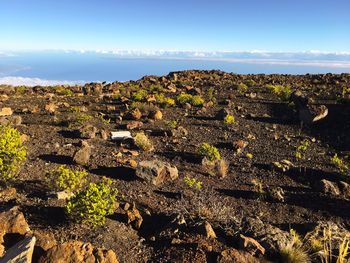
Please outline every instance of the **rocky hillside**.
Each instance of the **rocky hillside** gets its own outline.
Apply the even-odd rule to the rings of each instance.
[[[288,262],[335,262],[349,257],[346,250],[350,236],[350,159],[350,74],[302,75],[239,75],[216,71],[186,71],[171,73],[164,77],[148,76],[137,81],[106,83],[91,83],[84,86],[26,87],[0,86],[0,262],[15,262],[20,258],[30,262]]]

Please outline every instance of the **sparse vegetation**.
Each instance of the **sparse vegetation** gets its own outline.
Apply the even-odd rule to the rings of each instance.
[[[21,135],[18,130],[10,126],[4,125],[0,125],[0,180],[7,181],[14,178],[18,173],[23,163],[26,159],[27,153],[26,148],[22,144]]]
[[[275,85],[266,85],[266,89],[270,92],[276,94],[281,100],[286,101],[287,101],[292,93],[292,91],[289,86]]]
[[[173,120],[166,122],[166,127],[170,129],[176,129],[178,125],[178,121],[176,120]]]
[[[154,149],[152,141],[149,139],[147,135],[142,132],[138,133],[137,133],[134,138],[135,144],[137,147],[144,151],[152,151]]]
[[[87,175],[87,172],[83,170],[77,171],[72,170],[63,165],[61,166],[60,166],[56,169],[48,174],[48,178],[51,183],[54,187],[56,189],[62,191],[70,192],[74,192],[80,189],[84,182]]]
[[[148,92],[147,91],[143,89],[139,89],[137,92],[133,93],[132,98],[135,101],[141,102],[145,101],[148,95]]]
[[[210,161],[214,162],[214,161],[222,159],[219,151],[216,147],[209,145],[211,144],[206,143],[202,143],[198,150],[198,153],[205,157]]]
[[[190,94],[184,93],[182,93],[177,96],[176,100],[178,104],[183,105],[187,103],[191,104],[190,105],[198,107],[203,106],[204,102],[204,100],[201,96],[197,95],[194,96]]]
[[[112,187],[112,182],[110,179],[106,179],[99,183],[91,183],[84,189],[79,192],[66,204],[65,209],[70,219],[76,222],[86,224],[93,227],[104,224],[106,216],[110,215],[114,212],[115,208],[115,204],[118,191]]]
[[[248,91],[248,87],[247,85],[243,83],[238,83],[240,84],[236,85],[236,88],[239,93],[242,94],[246,93]]]
[[[202,185],[202,182],[201,181],[197,181],[195,178],[191,178],[187,176],[184,179],[184,183],[190,188],[201,189]]]
[[[300,144],[296,146],[295,156],[297,159],[301,159],[305,157],[305,153],[306,154],[308,150],[310,145],[310,141],[306,139],[304,140],[303,140]]]
[[[227,115],[224,119],[224,123],[227,125],[231,125],[236,123],[235,118],[233,115]]]
[[[331,159],[331,163],[344,175],[345,175],[349,172],[349,168],[341,158],[336,154],[334,154],[334,155]]]

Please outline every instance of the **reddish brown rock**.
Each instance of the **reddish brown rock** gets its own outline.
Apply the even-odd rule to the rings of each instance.
[[[80,241],[69,241],[62,244],[53,247],[47,251],[45,255],[40,258],[38,262],[41,263],[53,263],[51,262],[60,263],[64,263],[68,262],[73,263],[82,263],[80,262],[89,263],[97,263],[95,262],[104,263],[116,263],[118,262],[117,258],[115,254],[112,250],[106,250],[94,248],[91,243],[84,243]]]

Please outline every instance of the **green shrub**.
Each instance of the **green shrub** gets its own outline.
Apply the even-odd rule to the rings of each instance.
[[[163,92],[164,88],[160,85],[152,84],[151,86],[150,84],[149,91],[154,92]]]
[[[91,183],[83,190],[79,192],[66,204],[65,208],[66,212],[71,219],[77,222],[89,225],[93,227],[104,224],[106,216],[113,214],[115,208],[115,204],[118,191],[111,188],[112,181],[109,179],[107,179],[102,182],[98,183]]]
[[[298,159],[302,159],[306,153],[309,148],[310,144],[309,140],[306,139],[304,140],[297,146],[296,147],[295,157]]]
[[[170,129],[176,129],[178,125],[178,121],[176,120],[170,120],[172,121],[168,121],[166,124],[166,127]]]
[[[234,124],[236,123],[235,118],[233,115],[227,115],[224,119],[224,123],[227,125]]]
[[[189,188],[193,188],[193,187],[197,189],[201,189],[202,185],[202,182],[201,181],[197,181],[195,178],[191,178],[187,176],[184,178],[184,182]]]
[[[237,89],[239,93],[243,94],[247,92],[248,88],[249,87],[245,84],[243,83],[239,83],[241,84],[236,85],[236,89]]]
[[[191,94],[183,93],[182,93],[177,96],[176,100],[178,104],[183,105],[187,103],[192,104],[190,105],[198,107],[203,106],[204,102],[204,100],[201,96],[197,95],[193,96]]]
[[[147,90],[141,89],[139,90],[132,95],[132,97],[134,101],[138,101],[140,102],[145,101],[147,96],[148,96],[148,92],[146,91]]]
[[[340,172],[345,175],[346,175],[346,174],[349,170],[349,168],[341,158],[340,159],[336,153],[331,159],[331,163],[336,167],[337,167]]]
[[[249,87],[252,87],[257,85],[255,81],[251,79],[249,79],[243,82]]]
[[[135,145],[139,148],[144,151],[152,151],[154,148],[152,142],[148,137],[147,135],[146,135],[142,132],[138,133],[137,133],[134,138]]]
[[[75,120],[74,121],[79,124],[84,124],[90,121],[93,117],[91,115],[84,113],[77,113],[75,117]]]
[[[202,143],[198,150],[199,154],[200,154],[205,157],[208,158],[209,161],[214,161],[222,159],[219,151],[216,147],[209,145],[211,144],[206,143]]]
[[[292,90],[288,86],[274,85],[266,85],[266,87],[265,87],[268,91],[277,95],[280,99],[285,101],[289,99],[290,95],[292,94]]]
[[[18,86],[16,87],[15,88],[15,93],[17,94],[21,94],[26,93],[24,92],[28,89],[24,86]]]
[[[192,95],[190,94],[184,93],[179,94],[176,99],[176,100],[178,104],[183,105],[187,103],[190,103],[192,99]]]
[[[170,107],[175,105],[175,100],[171,98],[167,97],[165,97],[163,93],[159,93],[161,94],[156,94],[155,96],[157,103],[161,105],[163,107]]]
[[[194,96],[193,95],[190,103],[190,104],[196,107],[200,107],[203,106],[204,102],[204,100],[201,96],[197,95]]]
[[[6,181],[11,179],[17,175],[22,164],[25,160],[27,155],[26,148],[22,145],[21,136],[17,129],[13,128],[9,126],[0,125],[0,179]]]
[[[50,173],[48,175],[50,180],[55,188],[62,191],[73,192],[79,190],[82,185],[83,185],[85,177],[87,176],[87,172],[85,171],[75,171],[65,167],[66,166],[62,165]]]

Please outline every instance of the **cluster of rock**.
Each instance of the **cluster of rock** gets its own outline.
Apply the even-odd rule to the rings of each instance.
[[[22,212],[20,212],[19,207],[14,207],[9,210],[0,213],[0,263],[16,263],[21,262],[26,263],[37,262],[41,263],[58,262],[70,262],[74,263],[87,262],[116,263],[118,262],[116,254],[111,250],[107,250],[93,247],[90,243],[85,243],[73,240],[58,244],[51,233],[41,230],[37,230],[31,231]]]

